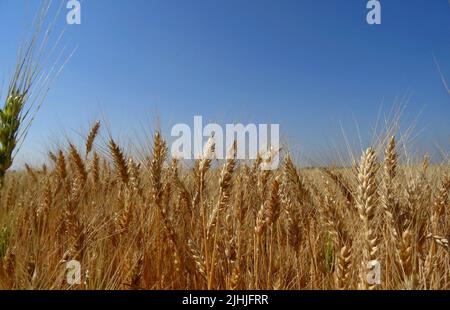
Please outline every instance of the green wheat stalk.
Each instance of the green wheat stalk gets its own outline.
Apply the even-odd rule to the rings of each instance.
[[[19,52],[19,54],[13,77],[10,81],[4,105],[0,112],[0,187],[2,186],[4,177],[7,171],[13,164],[14,158],[18,151],[26,136],[37,111],[38,111],[48,91],[49,85],[60,72],[71,55],[68,57],[58,70],[56,70],[56,65],[60,60],[63,53],[59,55],[51,69],[45,72],[41,63],[45,64],[53,53],[61,40],[63,31],[49,53],[46,49],[46,46],[49,40],[49,35],[54,22],[50,23],[43,37],[40,36],[43,23],[51,5],[51,0],[44,1],[35,22],[33,34],[29,40]],[[41,58],[45,52],[48,52],[45,59]],[[30,93],[34,94],[33,98]]]

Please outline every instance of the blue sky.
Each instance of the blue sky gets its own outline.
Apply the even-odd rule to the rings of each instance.
[[[279,123],[282,134],[294,150],[300,150],[308,157],[325,157],[331,143],[342,144],[341,123],[349,137],[356,136],[356,122],[360,128],[363,147],[370,142],[370,133],[380,112],[389,112],[395,102],[409,98],[402,122],[407,126],[417,118],[415,125],[420,134],[415,140],[418,150],[437,152],[436,145],[449,150],[450,122],[450,98],[441,81],[433,56],[437,59],[444,74],[450,79],[450,7],[447,0],[398,0],[382,1],[382,25],[370,26],[366,23],[366,0],[331,0],[327,1],[211,0],[83,0],[82,5],[82,25],[69,25],[63,42],[70,48],[79,47],[54,84],[35,121],[18,159],[36,162],[59,138],[76,137],[88,131],[89,123],[96,119],[106,120],[112,133],[125,145],[139,132],[157,127],[155,121],[159,118],[163,130],[168,134],[171,125],[181,122],[192,124],[194,115],[202,115],[206,122]],[[18,45],[39,1],[0,0],[0,79],[6,82],[13,68]],[[58,19],[58,29],[65,28],[65,8]]]

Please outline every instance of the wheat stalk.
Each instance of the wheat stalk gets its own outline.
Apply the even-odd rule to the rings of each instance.
[[[69,143],[71,161],[75,167],[80,181],[82,185],[86,182],[87,178],[87,173],[86,168],[84,162],[79,153],[76,147],[71,143]]]
[[[123,183],[127,185],[129,180],[129,176],[126,158],[125,157],[122,151],[119,146],[113,141],[112,137],[109,141],[109,148],[112,156],[118,179],[122,181]]]
[[[376,204],[376,192],[377,188],[376,181],[376,159],[374,150],[370,148],[363,153],[358,170],[357,208],[362,222],[364,238],[363,257],[363,271],[361,275],[361,287],[373,289],[375,285],[370,285],[367,283],[365,270],[366,266],[370,261],[377,260],[378,256],[378,241],[375,233],[374,220]]]
[[[100,127],[100,123],[98,120],[92,127],[87,137],[86,142],[86,159],[92,149],[94,142],[95,139],[98,134]]]

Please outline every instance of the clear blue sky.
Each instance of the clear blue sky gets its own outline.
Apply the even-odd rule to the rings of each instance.
[[[127,135],[133,137],[134,132],[155,127],[154,121],[159,118],[166,133],[174,123],[183,122],[192,124],[194,114],[203,115],[206,121],[231,122],[279,123],[284,137],[294,149],[299,147],[308,157],[326,151],[331,141],[340,137],[340,122],[349,136],[354,136],[357,122],[361,130],[363,144],[369,142],[369,133],[376,120],[381,104],[387,113],[394,102],[405,96],[410,98],[403,118],[406,125],[420,115],[415,127],[422,132],[416,141],[418,149],[427,148],[434,152],[436,143],[448,150],[450,131],[450,98],[441,81],[433,59],[434,54],[446,76],[450,79],[450,7],[447,0],[396,0],[382,1],[382,25],[370,26],[366,23],[366,0],[293,1],[257,0],[177,0],[84,0],[82,4],[82,24],[68,27],[64,41],[70,48],[79,47],[54,84],[19,156],[20,160],[41,157],[55,140],[55,136],[75,136],[88,130],[89,123],[97,118],[106,119],[112,132],[125,144]],[[17,47],[39,1],[0,0],[0,79],[6,82],[14,65]],[[66,9],[59,18],[59,28],[64,28]]]

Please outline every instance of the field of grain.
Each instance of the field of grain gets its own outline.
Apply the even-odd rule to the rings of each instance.
[[[73,53],[66,55],[60,41],[61,35],[51,40],[53,22],[45,22],[52,1],[44,1],[27,38],[19,48],[16,65],[5,90],[0,86],[0,100],[5,101],[0,111],[0,289],[96,289],[100,290],[181,289],[266,289],[273,290],[312,289],[450,289],[450,251],[448,241],[450,237],[450,166],[447,154],[439,164],[427,158],[415,159],[404,150],[410,147],[401,133],[396,133],[397,118],[385,129],[386,133],[368,148],[348,156],[354,164],[328,167],[305,167],[298,164],[300,159],[289,154],[289,146],[271,150],[252,161],[236,160],[236,142],[225,160],[215,160],[216,146],[211,138],[207,144],[202,158],[188,163],[171,157],[165,138],[157,130],[147,142],[147,152],[137,152],[123,146],[97,121],[80,143],[66,142],[49,152],[46,162],[39,167],[26,164],[13,170],[15,158],[50,87]],[[277,157],[281,160],[276,170],[261,169]],[[72,277],[79,265],[79,277]]]
[[[190,166],[169,157],[166,143],[159,132],[155,133],[149,153],[138,157],[132,156],[112,139],[105,146],[95,140],[101,129],[96,122],[83,145],[68,144],[55,152],[49,152],[49,161],[41,168],[30,168],[7,172],[0,193],[0,289],[429,289],[450,289],[450,271],[448,238],[450,234],[450,208],[448,195],[450,188],[450,166],[446,163],[431,165],[427,158],[415,165],[406,163],[399,157],[394,136],[386,141],[386,145],[367,149],[350,168],[302,168],[295,164],[287,151],[280,150],[281,161],[279,169],[271,171],[260,170],[262,158],[248,164],[235,160],[233,148],[227,161],[213,160],[214,144],[210,145],[204,157]],[[81,284],[67,284],[66,261],[77,260],[81,265]],[[368,280],[370,260],[379,262],[380,285]]]

